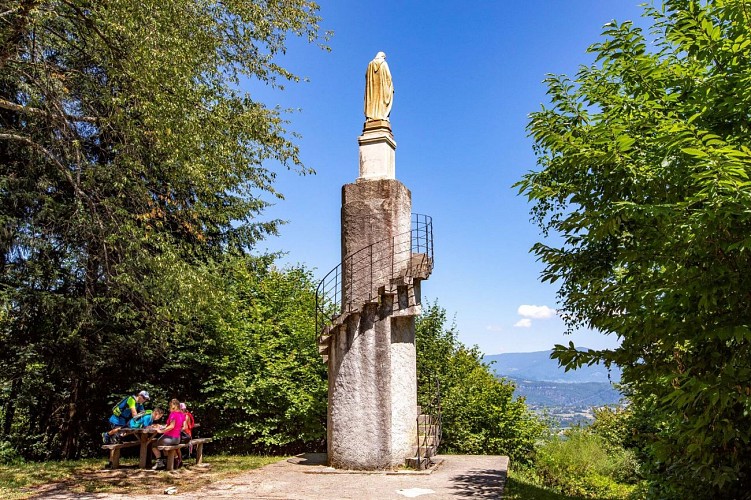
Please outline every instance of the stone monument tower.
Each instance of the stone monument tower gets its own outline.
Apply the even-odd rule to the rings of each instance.
[[[395,143],[389,118],[393,96],[393,86],[385,55],[381,51],[369,65],[366,74],[365,109],[366,120],[362,134],[359,138],[359,176],[354,183],[342,187],[341,229],[342,263],[319,285],[318,314],[326,314],[326,321],[320,326],[319,349],[328,363],[329,382],[328,399],[328,457],[331,466],[344,469],[367,470],[393,469],[414,455],[417,442],[417,398],[415,332],[415,316],[420,313],[420,282],[427,278],[432,268],[432,227],[427,216],[413,220],[411,212],[411,193],[395,176]]]

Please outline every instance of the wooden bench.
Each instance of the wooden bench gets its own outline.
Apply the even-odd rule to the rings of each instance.
[[[170,471],[174,469],[175,458],[180,451],[182,449],[189,446],[196,446],[196,465],[202,464],[203,454],[203,445],[213,441],[213,438],[196,438],[191,440],[187,443],[183,443],[178,445],[162,446],[157,446],[158,450],[166,452],[166,470]]]
[[[196,446],[196,463],[197,465],[202,463],[202,459],[203,453],[202,449],[204,443],[212,442],[213,438],[194,438],[189,441],[189,446]]]
[[[162,446],[157,446],[157,449],[161,451],[166,452],[166,470],[170,471],[174,470],[174,464],[175,458],[179,450],[188,446],[187,444],[180,444],[176,445]]]
[[[103,445],[101,449],[109,450],[109,460],[111,468],[116,469],[119,467],[120,453],[120,449],[136,446],[140,446],[140,441],[126,441],[126,442],[114,444]]]

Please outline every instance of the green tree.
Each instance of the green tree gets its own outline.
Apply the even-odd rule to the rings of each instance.
[[[270,198],[277,196],[270,161],[305,173],[294,144],[288,139],[282,115],[239,90],[239,82],[279,87],[298,78],[276,62],[289,34],[313,41],[320,39],[316,4],[307,0],[227,1],[180,0],[127,2],[82,0],[19,0],[3,2],[0,14],[0,390],[2,394],[2,437],[16,436],[27,456],[76,455],[94,424],[107,412],[107,395],[123,393],[151,381],[175,345],[175,339],[200,323],[193,315],[207,303],[216,302],[214,263],[252,248],[256,241],[275,230],[279,222],[259,219]]]
[[[548,76],[547,83],[552,105],[532,114],[529,125],[540,170],[527,173],[518,185],[533,203],[533,217],[550,239],[532,248],[544,264],[543,281],[559,282],[560,309],[571,331],[584,326],[619,338],[618,349],[578,352],[573,345],[556,347],[555,356],[567,369],[598,361],[618,364],[623,370],[622,380],[637,413],[650,416],[652,432],[640,433],[647,447],[656,497],[746,498],[751,486],[751,386],[751,209],[751,134],[751,4],[746,0],[666,0],[660,8],[644,7],[653,27],[649,37],[630,22],[606,24],[602,41],[589,47],[596,62],[581,68],[573,81],[564,76]]]
[[[195,361],[205,365],[197,397],[199,410],[212,434],[222,439],[222,446],[227,450],[272,453],[297,453],[321,447],[325,441],[327,397],[326,366],[322,361],[315,342],[315,284],[311,272],[299,267],[282,270],[275,269],[271,258],[239,258],[223,271],[230,289],[223,295],[225,304],[220,314],[202,328],[212,340],[214,352],[200,352],[204,339],[199,344],[180,349],[176,362],[185,367],[184,374],[187,381],[193,380]]]
[[[545,429],[544,423],[528,409],[523,399],[513,398],[514,386],[496,377],[482,360],[482,355],[477,347],[468,348],[458,341],[455,325],[447,326],[446,311],[435,303],[428,304],[416,323],[418,394],[419,403],[424,406],[434,397],[434,380],[439,380],[442,409],[443,439],[441,446],[445,453],[504,454],[516,462],[525,463],[531,458],[535,442],[542,434]]]

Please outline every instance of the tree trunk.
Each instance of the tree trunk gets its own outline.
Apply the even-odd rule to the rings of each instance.
[[[78,378],[74,378],[71,382],[71,392],[69,400],[67,404],[67,410],[63,414],[63,420],[61,428],[62,456],[65,459],[72,459],[77,455],[78,449],[78,429],[79,431],[77,406],[79,395],[79,388],[80,386]]]
[[[13,421],[15,416],[16,406],[15,402],[20,391],[21,381],[21,377],[13,378],[10,394],[8,399],[4,406],[4,417],[2,429],[2,436],[6,437],[10,435]]]

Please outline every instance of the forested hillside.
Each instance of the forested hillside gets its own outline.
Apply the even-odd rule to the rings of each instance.
[[[594,407],[618,404],[624,396],[614,387],[608,383],[589,382],[577,383],[566,383],[546,381],[538,381],[522,379],[507,379],[514,385],[516,396],[524,398],[527,405],[535,409],[546,409],[554,411],[569,409],[573,411],[584,411]]]

